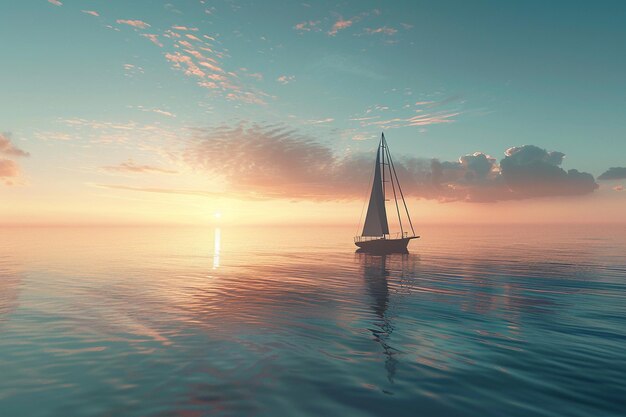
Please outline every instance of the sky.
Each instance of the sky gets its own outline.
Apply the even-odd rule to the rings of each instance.
[[[341,2],[165,0],[24,0],[0,3],[2,51],[0,118],[0,224],[288,224],[357,224],[368,191],[378,140],[384,130],[416,223],[625,222],[626,185],[626,3],[619,1],[587,2],[579,1],[345,1]]]

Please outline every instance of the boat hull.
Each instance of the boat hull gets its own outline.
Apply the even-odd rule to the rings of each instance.
[[[418,237],[417,235],[412,237],[408,237],[397,239],[378,239],[363,241],[358,241],[354,243],[359,247],[358,252],[377,253],[404,253],[408,252],[407,246],[410,240]]]

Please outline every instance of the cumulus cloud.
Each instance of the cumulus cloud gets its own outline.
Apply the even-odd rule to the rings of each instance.
[[[563,170],[560,166],[565,155],[560,152],[549,152],[532,144],[508,149],[505,153],[505,157],[500,164],[503,178],[514,196],[521,198],[560,195],[588,194],[598,187],[592,175],[587,173],[582,173],[574,169],[567,171]]]
[[[611,167],[606,171],[599,176],[598,179],[601,180],[613,180],[626,179],[626,167]]]
[[[177,171],[149,165],[145,165],[137,164],[131,160],[130,161],[124,162],[118,165],[110,166],[103,166],[102,168],[107,171],[111,172],[120,173],[155,173],[174,174],[178,173]]]
[[[328,147],[294,130],[281,126],[265,126],[254,124],[241,124],[234,127],[223,126],[216,129],[198,131],[183,153],[183,159],[194,168],[220,177],[227,181],[235,192],[251,191],[268,198],[273,197],[324,200],[332,200],[362,198],[373,167],[372,153],[354,153],[339,157]],[[564,155],[559,152],[549,152],[530,144],[508,149],[501,161],[482,152],[477,152],[460,157],[457,161],[444,161],[396,156],[395,166],[405,194],[413,197],[446,201],[490,202],[553,196],[581,195],[593,192],[598,187],[592,175],[574,170],[565,171],[560,166]]]

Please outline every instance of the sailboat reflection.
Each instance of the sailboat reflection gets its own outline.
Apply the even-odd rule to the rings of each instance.
[[[382,255],[378,256],[362,253],[357,253],[356,256],[362,266],[364,279],[367,291],[372,299],[373,302],[371,307],[377,318],[370,330],[374,336],[374,340],[381,345],[385,358],[385,367],[387,371],[387,378],[392,384],[396,371],[397,362],[396,355],[400,352],[390,344],[391,340],[391,336],[395,328],[391,319],[387,311],[390,303],[390,296],[388,280],[390,273],[387,267],[387,262],[400,262],[403,267],[409,257],[408,253],[404,254]]]
[[[217,269],[220,265],[220,258],[221,236],[221,231],[219,227],[214,229],[214,246],[213,265],[213,269]]]

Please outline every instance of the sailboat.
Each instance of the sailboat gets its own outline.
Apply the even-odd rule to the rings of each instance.
[[[398,253],[407,252],[407,246],[411,239],[420,238],[415,233],[409,213],[385,137],[383,132],[377,151],[373,182],[366,217],[361,235],[354,237],[354,243],[359,247],[359,251],[378,253]],[[393,194],[400,231],[390,234],[386,210],[386,193],[390,187]],[[398,196],[400,197],[410,228],[410,233],[405,228],[402,221]]]

